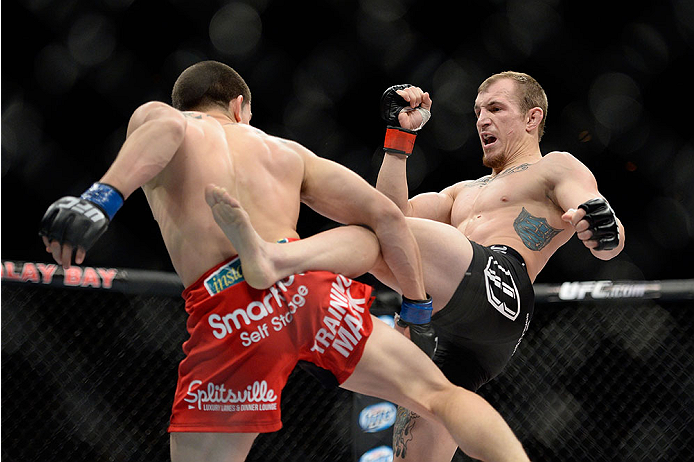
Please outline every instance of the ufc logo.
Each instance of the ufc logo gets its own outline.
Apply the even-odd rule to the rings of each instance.
[[[58,207],[74,211],[88,218],[95,223],[105,219],[104,213],[97,207],[88,202],[75,197],[64,197],[58,205]]]

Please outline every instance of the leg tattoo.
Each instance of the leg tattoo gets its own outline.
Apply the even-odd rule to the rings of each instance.
[[[407,444],[413,439],[412,430],[415,427],[416,420],[421,416],[402,407],[398,407],[397,415],[393,433],[393,445],[394,455],[402,458],[406,458],[407,452]]]

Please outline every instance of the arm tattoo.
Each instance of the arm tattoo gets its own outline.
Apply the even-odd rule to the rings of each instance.
[[[517,234],[518,234],[525,246],[531,250],[538,251],[545,247],[551,240],[555,236],[563,230],[555,228],[550,226],[545,218],[533,216],[523,207],[521,212],[514,221],[513,226]]]
[[[402,407],[398,407],[396,420],[393,431],[393,445],[394,455],[402,458],[406,458],[407,452],[407,444],[413,439],[412,430],[415,427],[416,420],[421,416]]]

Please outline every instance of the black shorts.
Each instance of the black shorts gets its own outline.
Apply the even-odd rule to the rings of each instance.
[[[487,247],[471,242],[473,249],[472,261],[463,279],[448,304],[441,310],[432,316],[432,322],[439,339],[438,347],[433,360],[452,383],[474,391],[499,374],[510,360],[522,338],[532,317],[534,302],[534,292],[522,256],[507,246],[495,245]]]

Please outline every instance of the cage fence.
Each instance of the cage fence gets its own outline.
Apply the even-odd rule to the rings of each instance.
[[[129,270],[81,268],[78,275],[33,262],[2,262],[2,405],[1,448],[3,462],[42,462],[169,461],[169,440],[166,432],[186,330],[186,316],[176,275]],[[528,331],[506,371],[479,391],[502,414],[535,461],[689,461],[694,453],[694,280],[637,282],[592,281],[559,285],[536,285],[538,302]],[[365,461],[354,442],[364,437],[355,421],[355,396],[346,390],[325,387],[299,367],[292,374],[282,396],[283,429],[258,436],[247,461]],[[372,312],[379,315],[391,311],[398,298],[381,288]],[[456,454],[454,461],[470,461],[465,455]]]

